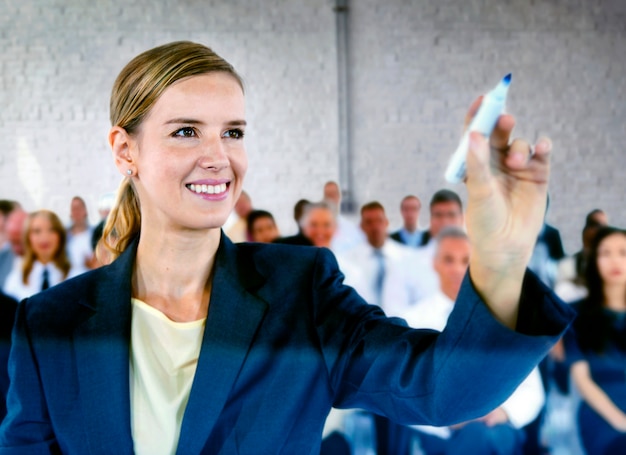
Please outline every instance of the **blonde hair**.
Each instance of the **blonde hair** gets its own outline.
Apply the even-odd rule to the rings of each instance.
[[[59,243],[56,251],[53,257],[53,262],[57,268],[62,271],[63,279],[67,278],[71,265],[66,253],[66,231],[59,217],[54,212],[47,210],[39,210],[29,214],[25,221],[23,234],[24,246],[24,253],[22,267],[22,280],[24,284],[28,284],[28,278],[32,270],[34,263],[38,259],[32,246],[30,239],[30,234],[33,220],[40,216],[47,218],[50,222],[54,231],[59,235]]]
[[[112,126],[119,126],[131,135],[135,134],[152,107],[164,91],[175,82],[188,77],[215,72],[224,72],[233,76],[243,90],[243,81],[230,64],[206,46],[188,41],[179,41],[156,47],[145,52],[132,59],[121,71],[113,86],[110,103],[110,118]],[[141,223],[140,201],[130,178],[125,178],[118,189],[117,200],[108,217],[99,243],[103,248],[97,248],[98,256],[103,263],[110,262],[119,256],[139,232]],[[103,249],[108,253],[102,257]]]

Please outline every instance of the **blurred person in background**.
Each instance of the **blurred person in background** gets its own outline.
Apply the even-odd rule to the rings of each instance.
[[[6,231],[6,223],[12,211],[19,207],[19,205],[16,201],[8,200],[0,200],[0,289],[2,289],[4,282],[9,274],[13,264],[14,255]]]
[[[539,370],[536,366],[528,376],[505,402],[481,418],[449,427],[415,426],[416,436],[424,453],[428,455],[521,455],[527,436],[524,428],[533,422],[539,415],[545,403],[545,394]],[[433,294],[419,301],[403,315],[409,325],[414,328],[425,328],[440,331],[444,330],[455,303],[469,265],[471,245],[467,235],[460,227],[450,226],[442,229],[438,232],[433,267],[439,277],[440,288]],[[409,438],[406,431],[381,418],[377,418],[377,432],[393,436],[385,441],[387,453],[399,453],[398,441],[406,442]]]
[[[346,277],[345,282],[356,289],[359,294],[369,303],[380,306],[387,316],[401,317],[417,299],[419,294],[417,289],[416,272],[416,255],[414,250],[390,239],[387,230],[389,223],[383,205],[376,201],[372,201],[363,205],[360,210],[361,216],[360,227],[364,234],[366,241],[343,254],[339,259],[339,264]]]
[[[298,245],[303,245],[312,246],[312,242],[304,235],[302,228],[302,219],[304,214],[307,207],[311,202],[306,199],[299,199],[294,206],[294,219],[296,223],[297,227],[297,232],[295,235],[283,237],[280,237],[274,240],[273,243],[278,243]]]
[[[253,210],[248,214],[247,223],[248,236],[252,242],[270,243],[277,239],[280,235],[279,231],[273,216],[270,212],[263,210]]]
[[[343,253],[351,249],[365,240],[362,232],[356,224],[344,216],[341,211],[341,190],[339,184],[334,181],[327,181],[323,188],[323,199],[333,211],[336,225],[332,242],[332,250],[336,253]]]
[[[82,273],[90,269],[90,265],[93,258],[92,237],[92,229],[89,224],[87,207],[84,200],[80,196],[76,196],[71,199],[70,212],[71,225],[67,228],[67,254],[76,274]]]
[[[10,249],[6,254],[4,260],[11,263],[3,279],[3,291],[6,284],[7,280],[12,271],[20,267],[21,263],[21,259],[24,253],[24,242],[23,233],[25,221],[28,217],[28,213],[21,208],[21,206],[17,206],[8,216],[5,223],[5,233]]]
[[[403,220],[403,227],[399,230],[391,234],[389,237],[398,242],[407,246],[414,247],[423,246],[424,232],[419,229],[418,221],[421,208],[421,201],[417,196],[411,195],[407,195],[402,200],[400,206],[401,215]]]
[[[4,292],[17,300],[21,300],[39,292],[47,289],[67,279],[70,275],[71,264],[66,253],[66,232],[60,219],[55,213],[48,210],[40,210],[31,213],[26,219],[24,227],[24,255],[14,266],[5,283]]]
[[[336,215],[333,208],[326,202],[320,202],[316,203],[310,203],[305,210],[302,219],[303,232],[304,236],[310,240],[313,246],[320,247],[324,247],[332,250],[333,240],[337,227]]]
[[[457,193],[448,189],[440,189],[434,193],[429,202],[430,223],[429,228],[423,235],[421,245],[417,250],[417,258],[415,270],[415,275],[417,282],[416,288],[419,294],[416,300],[420,300],[437,292],[439,288],[439,276],[433,268],[433,261],[437,244],[437,236],[444,228],[451,227],[463,228],[464,224],[464,218],[463,207],[461,199]]]
[[[564,337],[566,360],[570,367],[570,375],[582,399],[577,415],[578,429],[583,445],[588,455],[621,454],[626,452],[626,243],[626,230],[607,226],[599,229],[591,247],[586,273],[587,297],[572,305],[579,311],[572,327]]]
[[[607,225],[608,220],[605,213],[599,209],[595,209],[586,216],[585,224],[582,231],[582,248],[571,256],[562,259],[559,263],[555,291],[557,295],[567,302],[571,302],[582,299],[587,295],[586,276],[586,269],[593,241],[599,229]]]

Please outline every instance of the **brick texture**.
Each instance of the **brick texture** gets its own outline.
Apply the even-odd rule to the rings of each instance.
[[[338,178],[337,53],[333,2],[329,0],[228,0],[135,1],[23,0],[0,5],[0,174],[0,198],[19,199],[27,209],[50,208],[67,220],[72,195],[85,197],[95,222],[98,195],[115,189],[121,179],[113,165],[106,140],[108,129],[108,98],[114,78],[127,61],[141,51],[172,40],[187,39],[208,44],[238,68],[246,83],[249,128],[246,141],[251,165],[245,186],[257,207],[274,212],[284,233],[292,232],[291,209],[297,198],[319,199],[324,181]],[[476,96],[492,87],[507,71],[514,74],[507,108],[519,119],[516,135],[531,138],[547,133],[555,142],[549,221],[561,230],[568,253],[578,249],[583,216],[594,207],[605,208],[614,224],[626,226],[622,187],[625,175],[626,153],[626,8],[621,0],[437,0],[352,0],[349,11],[350,121],[353,159],[354,195],[357,205],[376,198],[387,207],[393,227],[399,224],[398,202],[404,194],[415,193],[426,203],[434,191],[447,186],[442,176],[448,157],[458,142],[465,110]],[[426,209],[420,223],[428,225]],[[463,187],[454,187],[465,197]]]

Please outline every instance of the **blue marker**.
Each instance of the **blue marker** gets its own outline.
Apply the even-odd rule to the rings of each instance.
[[[463,181],[466,175],[466,157],[469,146],[469,133],[473,131],[481,132],[485,137],[489,137],[499,117],[504,111],[507,94],[511,80],[511,74],[507,74],[496,87],[485,95],[477,112],[471,121],[469,126],[463,136],[460,143],[452,157],[445,173],[446,180],[451,183],[457,183]]]

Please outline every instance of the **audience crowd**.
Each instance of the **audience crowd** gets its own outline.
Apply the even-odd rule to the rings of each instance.
[[[565,253],[557,227],[545,224],[538,238],[529,267],[566,302],[570,302],[581,314],[565,337],[502,405],[480,419],[447,427],[404,426],[360,410],[332,410],[326,424],[321,454],[487,454],[518,455],[560,453],[597,455],[626,453],[626,231],[608,226],[608,216],[597,208],[584,219],[580,250],[569,256]],[[293,209],[297,233],[282,238],[272,212],[255,207],[249,194],[244,191],[223,231],[235,242],[270,242],[329,248],[334,254],[348,284],[356,289],[368,303],[382,307],[387,316],[401,318],[412,327],[443,331],[467,270],[471,247],[464,229],[463,205],[458,194],[445,188],[432,194],[428,205],[430,226],[420,227],[421,198],[408,194],[392,209],[374,201],[364,204],[353,219],[341,213],[341,190],[337,182],[326,182],[319,201],[298,200]],[[100,224],[90,227],[86,203],[77,195],[69,204],[69,225],[65,228],[58,215],[46,209],[27,213],[17,201],[0,200],[0,413],[0,420],[6,413],[4,398],[8,385],[7,364],[12,323],[18,301],[100,265],[96,251],[104,222],[115,200],[109,193],[99,202]],[[554,420],[554,397],[568,400],[571,425],[565,429]],[[387,212],[399,209],[403,225],[391,230]],[[558,439],[555,434],[570,429],[569,437]]]

